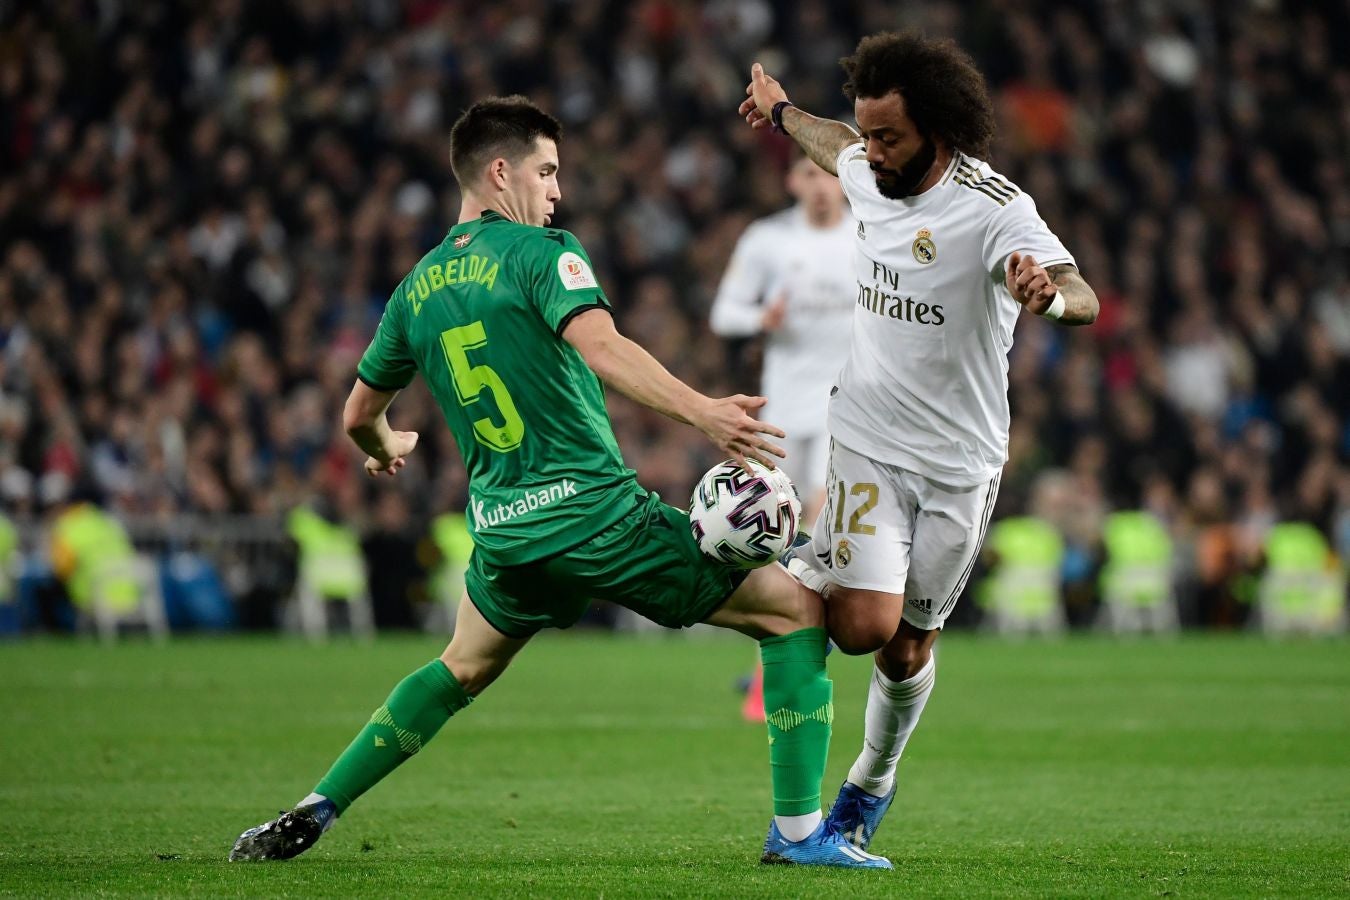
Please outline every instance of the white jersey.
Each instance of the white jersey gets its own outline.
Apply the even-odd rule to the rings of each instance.
[[[792,437],[825,434],[830,389],[848,353],[856,289],[850,264],[856,222],[845,212],[841,223],[825,229],[812,226],[799,206],[751,223],[740,239],[719,288],[711,313],[711,328],[722,337],[741,337],[759,334],[764,310],[781,297],[787,304],[782,328],[766,335],[761,391],[769,402],[757,417],[783,428]]]
[[[1006,460],[1009,422],[1007,355],[1021,308],[1004,285],[1007,260],[1013,250],[1031,254],[1042,267],[1075,261],[1038,215],[1033,200],[981,161],[957,153],[937,185],[916,196],[895,200],[880,195],[860,142],[846,147],[837,158],[838,175],[858,223],[854,248],[856,280],[851,350],[829,407],[829,430],[835,440],[854,451],[958,488],[989,481]]]

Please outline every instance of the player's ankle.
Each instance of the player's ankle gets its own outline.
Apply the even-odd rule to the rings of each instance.
[[[814,812],[802,815],[775,815],[775,822],[780,833],[787,840],[794,843],[801,841],[808,837],[818,829],[823,818],[822,812],[818,809]]]

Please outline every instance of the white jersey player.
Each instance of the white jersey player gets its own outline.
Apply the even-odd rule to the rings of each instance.
[[[850,260],[857,223],[848,212],[838,179],[804,156],[793,162],[786,184],[797,205],[751,224],[740,238],[719,288],[711,313],[711,329],[721,337],[765,336],[761,392],[769,401],[760,414],[788,433],[780,443],[787,452],[786,465],[802,495],[805,521],[811,521],[823,503],[829,441],[825,423],[829,393],[848,354],[856,289]]]
[[[826,506],[816,523],[810,552],[799,552],[789,569],[825,594],[829,634],[845,653],[878,652],[867,704],[864,745],[830,813],[831,824],[861,848],[867,846],[895,795],[895,769],[934,684],[933,644],[972,570],[994,505],[1008,441],[1007,355],[1021,308],[1071,325],[1093,322],[1099,305],[1062,243],[1042,221],[1031,198],[984,163],[995,121],[983,77],[956,44],[904,31],[866,37],[844,64],[859,130],[793,108],[781,86],[756,64],[741,112],[754,128],[773,126],[789,134],[821,167],[837,172],[859,225],[853,255],[856,289],[852,346],[828,412],[832,446]]]

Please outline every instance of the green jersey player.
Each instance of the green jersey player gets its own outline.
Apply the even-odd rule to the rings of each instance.
[[[706,622],[740,631],[760,641],[769,724],[774,810],[763,861],[889,869],[889,861],[857,850],[822,820],[820,793],[832,718],[832,688],[826,672],[822,600],[775,564],[747,574],[725,568],[700,555],[683,513],[642,489],[621,457],[604,404],[601,381],[636,401],[701,430],[713,443],[742,462],[783,454],[769,439],[783,433],[751,417],[762,397],[707,398],[676,379],[643,349],[619,334],[584,249],[569,232],[550,228],[557,188],[559,124],[521,96],[477,102],[458,120],[451,133],[451,165],[464,196],[458,225],[399,283],[361,364],[343,416],[348,435],[368,454],[366,473],[396,475],[417,443],[416,433],[392,431],[385,414],[398,392],[420,373],[441,407],[469,472],[469,521],[475,544],[453,637],[443,654],[401,681],[314,789],[295,809],[241,834],[230,856],[235,860],[286,859],[305,851],[360,796],[414,754],[498,677],[537,630],[574,624],[593,598],[614,601],[669,627]]]

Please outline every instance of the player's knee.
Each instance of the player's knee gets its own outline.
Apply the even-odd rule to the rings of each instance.
[[[858,655],[875,652],[885,646],[895,634],[900,617],[899,609],[903,599],[899,595],[867,590],[856,590],[837,587],[830,592],[825,606],[828,630],[832,639],[841,651],[849,655]]]
[[[848,655],[860,655],[874,652],[885,646],[894,629],[883,623],[871,618],[861,618],[844,615],[830,614],[828,618],[828,628],[831,639],[842,652]]]
[[[456,655],[447,650],[441,657],[442,661],[467,694],[475,697],[490,685],[504,671],[504,666],[498,664],[493,661],[479,658],[468,658]]]
[[[897,681],[907,680],[918,674],[928,662],[931,655],[932,633],[918,633],[911,637],[907,636],[904,630],[907,626],[902,626],[901,633],[884,647],[880,654],[879,664],[888,678]]]

